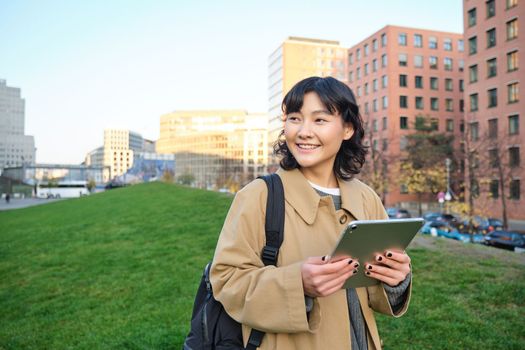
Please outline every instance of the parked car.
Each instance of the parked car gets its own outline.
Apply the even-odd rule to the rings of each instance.
[[[489,231],[496,231],[503,230],[503,223],[501,220],[494,218],[488,218],[489,227]]]
[[[409,211],[405,209],[397,208],[392,208],[394,207],[390,208],[387,208],[386,210],[389,217],[389,218],[393,219],[410,218],[411,218],[411,215]]]
[[[430,234],[434,236],[448,238],[460,241],[466,243],[472,242],[477,243],[483,243],[483,235],[479,234],[474,234],[472,235],[466,232],[461,232],[455,227],[451,223],[444,221],[431,221],[425,223],[420,232],[424,234]]]
[[[511,250],[516,250],[516,248],[525,249],[525,236],[521,234],[516,232],[504,231],[495,231],[486,235],[484,240],[484,244],[490,246]]]

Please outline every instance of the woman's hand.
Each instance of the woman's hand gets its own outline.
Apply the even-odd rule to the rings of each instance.
[[[323,257],[310,257],[302,264],[301,269],[304,293],[308,296],[313,297],[323,297],[328,296],[341,289],[345,281],[356,273],[359,266],[358,262],[349,257],[340,257],[330,260],[330,257],[327,256]]]
[[[394,287],[403,282],[412,269],[410,265],[411,259],[405,252],[390,250],[384,253],[384,255],[377,255],[375,258],[375,262],[371,263],[367,263],[365,267],[367,276],[383,282],[390,286]]]

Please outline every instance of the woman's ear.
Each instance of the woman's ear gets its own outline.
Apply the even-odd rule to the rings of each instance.
[[[352,123],[344,123],[344,133],[343,138],[344,140],[348,140],[352,137],[354,133],[354,129]]]

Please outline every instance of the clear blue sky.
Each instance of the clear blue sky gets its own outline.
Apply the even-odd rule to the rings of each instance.
[[[0,0],[0,79],[6,79],[8,86],[20,87],[26,102],[26,134],[34,135],[37,149],[37,162],[80,163],[88,151],[102,145],[103,129],[109,127],[127,128],[142,133],[145,138],[158,139],[160,115],[178,109],[242,108],[254,112],[265,112],[267,95],[267,57],[288,35],[336,40],[349,47],[388,24],[462,33],[462,0],[424,1],[413,0],[275,1],[197,1],[183,0],[155,1],[94,0],[86,1],[30,1]]]

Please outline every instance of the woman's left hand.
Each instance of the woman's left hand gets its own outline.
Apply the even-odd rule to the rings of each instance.
[[[365,266],[365,272],[368,277],[374,278],[387,284],[390,286],[394,287],[400,284],[407,276],[411,270],[410,264],[411,260],[409,256],[404,252],[389,250],[390,251],[385,251],[383,255],[376,255],[374,262],[368,262]]]

